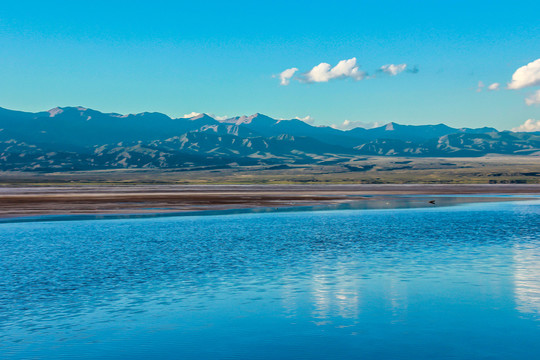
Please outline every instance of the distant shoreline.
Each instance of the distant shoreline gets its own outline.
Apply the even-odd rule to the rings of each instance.
[[[8,221],[27,218],[35,222],[35,217],[61,217],[70,216],[81,219],[103,216],[107,218],[129,217],[170,216],[186,214],[195,215],[199,214],[262,211],[286,211],[298,209],[356,209],[449,206],[463,203],[527,199],[527,195],[540,195],[540,185],[536,184],[446,185],[430,184],[391,185],[184,185],[78,186],[0,187],[0,220]],[[515,195],[507,198],[499,196],[504,194]]]
[[[301,185],[366,184],[493,184],[540,184],[540,156],[503,156],[491,155],[472,158],[437,158],[415,157],[373,156],[360,157],[352,161],[337,157],[328,161],[321,159],[315,163],[309,164],[295,163],[276,165],[261,165],[249,166],[238,164],[217,167],[213,165],[181,168],[123,168],[86,171],[82,170],[72,171],[0,171],[0,186],[104,185],[197,185],[258,184],[262,185],[297,184]]]

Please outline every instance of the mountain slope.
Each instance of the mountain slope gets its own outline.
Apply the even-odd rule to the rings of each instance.
[[[0,108],[0,170],[35,170],[50,171],[121,168],[189,168],[205,166],[284,164],[322,164],[347,161],[361,155],[384,156],[448,157],[481,156],[487,154],[526,155],[540,153],[540,133],[528,133],[498,132],[495,128],[457,129],[443,124],[416,126],[391,123],[381,127],[370,129],[359,128],[343,131],[328,127],[312,126],[300,120],[277,120],[261,114],[231,118],[219,121],[208,115],[202,114],[189,118],[172,118],[162,113],[145,113],[124,115],[113,113],[105,113],[81,107],[63,107],[35,113],[20,112]]]

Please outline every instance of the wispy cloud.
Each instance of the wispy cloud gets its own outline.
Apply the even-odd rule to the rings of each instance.
[[[525,103],[530,106],[540,104],[540,90],[537,90],[537,91],[528,96],[525,100]]]
[[[407,68],[407,64],[389,64],[381,66],[380,71],[381,71],[388,74],[392,76],[394,76],[402,72]]]
[[[221,121],[221,120],[225,120],[229,118],[230,117],[226,115],[222,116],[217,115],[213,114],[208,114],[208,115],[216,120]]]
[[[308,115],[304,117],[298,117],[298,116],[293,119],[296,119],[302,121],[308,124],[312,125],[314,124],[314,120],[312,116]]]
[[[188,114],[185,114],[181,117],[186,118],[191,118],[202,114],[197,112],[196,112],[192,112]]]
[[[521,125],[517,127],[511,129],[511,131],[516,132],[531,132],[540,131],[540,120],[528,119]]]
[[[481,81],[479,81],[477,87],[476,92],[481,92],[485,86],[483,82]]]
[[[299,69],[294,67],[285,70],[278,75],[278,76],[280,80],[280,84],[284,86],[289,85],[290,81],[290,80],[298,70]]]
[[[202,115],[204,113],[194,112],[190,112],[192,113],[182,115],[182,118],[191,118]],[[213,114],[205,114],[216,120],[225,120],[229,118],[228,116],[220,116]]]
[[[533,61],[528,64],[521,67],[516,70],[512,76],[512,81],[507,85],[508,89],[519,89],[536,85],[540,85],[540,59],[536,59],[538,60]]]
[[[482,92],[484,89],[485,88],[489,91],[498,91],[500,88],[500,83],[498,83],[496,82],[491,84],[486,87],[486,85],[481,81],[479,81],[477,87],[476,92]]]
[[[366,122],[358,121],[344,120],[343,123],[339,124],[334,124],[330,125],[332,128],[342,130],[349,130],[360,127],[368,129],[382,126],[384,124],[377,122]]]

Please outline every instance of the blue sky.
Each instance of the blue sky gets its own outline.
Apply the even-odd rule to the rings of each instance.
[[[540,2],[536,1],[431,1],[340,2],[294,1],[257,2],[253,1],[202,2],[144,1],[17,1],[3,2],[0,14],[0,107],[37,112],[57,106],[84,106],[107,112],[131,113],[158,110],[176,118],[193,111],[232,116],[260,112],[276,118],[311,117],[316,125],[341,124],[345,122],[423,124],[444,123],[454,126],[513,128],[530,119],[540,119],[540,107],[533,98],[540,87],[536,82],[513,90],[506,89],[517,69],[540,59]],[[339,61],[355,58],[358,71],[368,73],[361,79],[344,76],[324,82],[308,82],[305,74],[322,62],[334,67]],[[380,71],[381,65],[406,64],[407,70],[393,76]],[[289,85],[280,85],[279,73],[289,68],[299,68]],[[486,87],[499,82],[499,91],[488,91]],[[485,85],[479,92],[479,81]]]

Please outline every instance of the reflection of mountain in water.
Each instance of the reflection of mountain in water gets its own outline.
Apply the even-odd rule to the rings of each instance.
[[[357,320],[360,309],[360,298],[361,280],[356,272],[351,270],[355,268],[354,264],[341,262],[328,267],[323,266],[315,271],[310,275],[310,286],[306,289],[301,286],[295,285],[295,282],[288,279],[282,289],[282,303],[285,313],[293,317],[299,315],[298,312],[306,308],[306,302],[313,318],[320,320],[326,320],[338,317],[344,319]]]
[[[288,281],[282,289],[282,305],[287,315],[294,317],[305,308],[310,309],[310,315],[317,324],[328,324],[332,323],[337,326],[346,326],[357,321],[364,308],[375,307],[395,320],[400,320],[407,311],[408,305],[408,291],[406,283],[401,281],[396,274],[383,274],[376,278],[362,276],[362,266],[358,263],[353,261],[343,262],[319,267],[310,274],[309,286],[306,293],[292,282]],[[373,292],[381,294],[377,303],[367,303],[362,301],[362,295],[366,290],[370,293],[369,297],[373,297]]]
[[[312,314],[314,318],[323,319],[336,316],[346,319],[357,319],[360,305],[360,286],[357,274],[352,274],[348,271],[351,267],[343,264],[339,264],[330,271],[324,271],[324,269],[312,276],[312,292],[313,310]]]
[[[516,309],[523,313],[531,313],[540,316],[540,247],[532,245],[520,245],[515,247],[514,252],[515,269],[514,276],[515,291]]]

